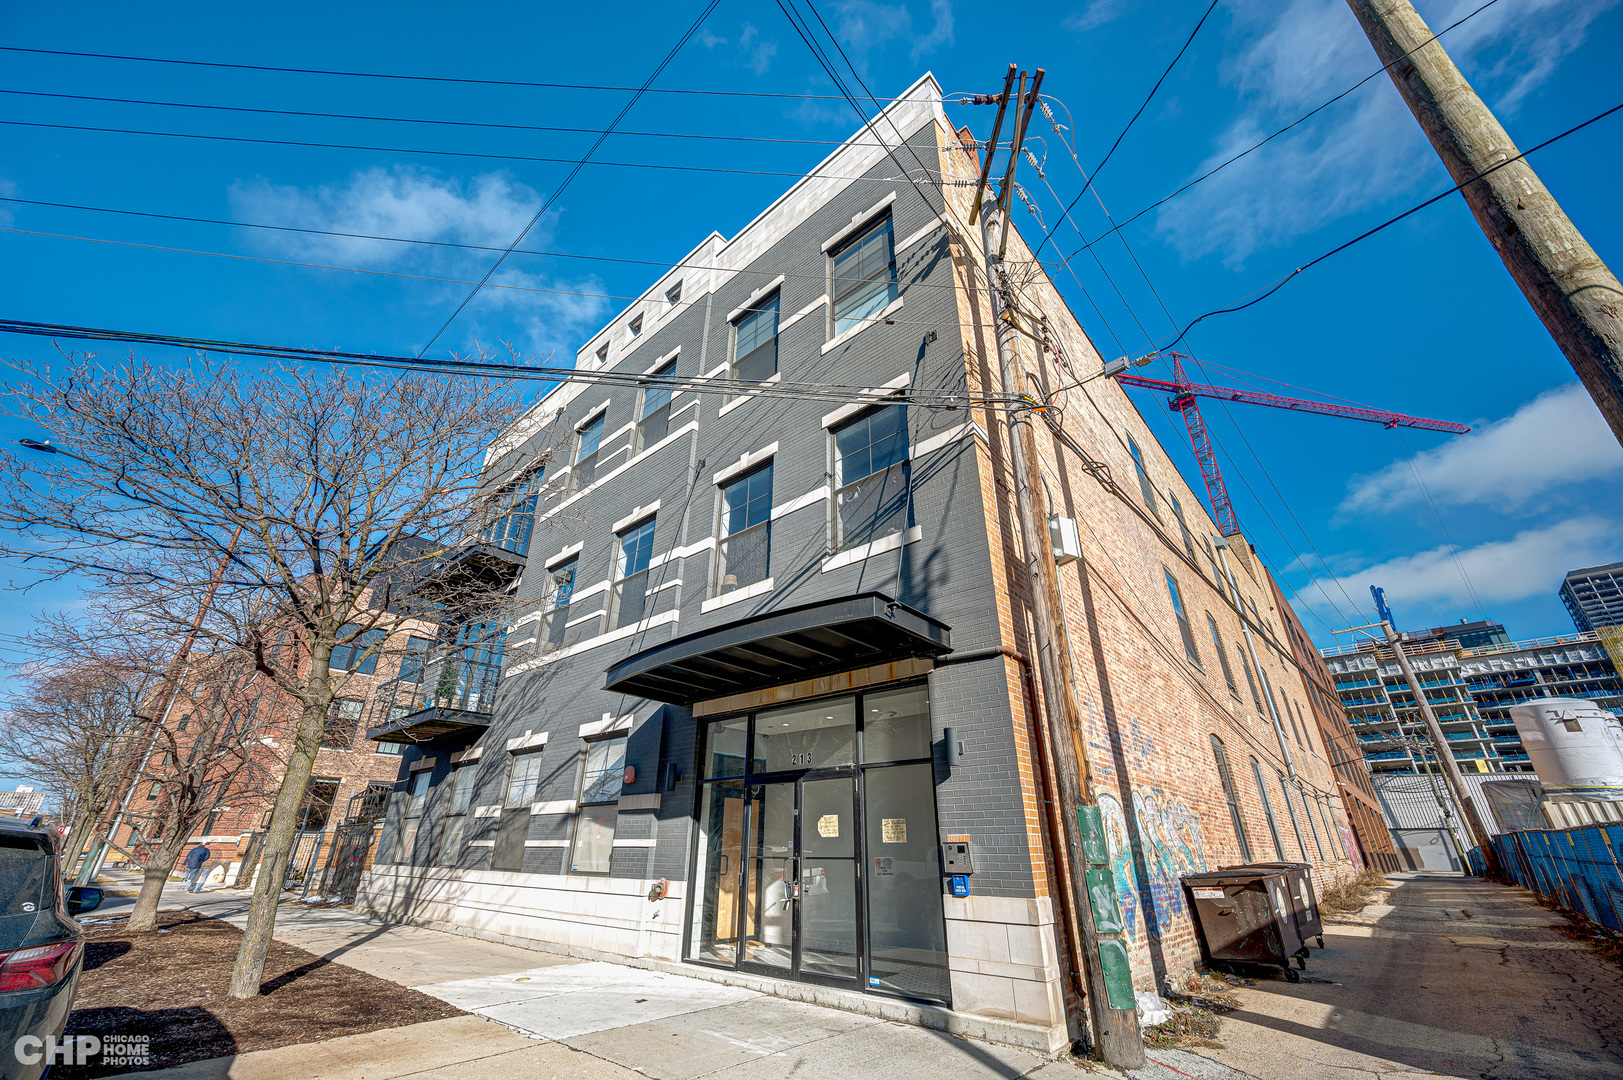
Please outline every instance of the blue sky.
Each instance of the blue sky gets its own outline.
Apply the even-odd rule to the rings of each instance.
[[[1555,593],[1566,568],[1623,558],[1623,456],[1456,195],[1317,267],[1256,308],[1205,322],[1186,343],[1214,380],[1273,380],[1382,408],[1473,423],[1477,433],[1457,438],[1238,406],[1207,408],[1241,524],[1309,610],[1303,617],[1318,642],[1368,609],[1367,584],[1383,584],[1405,629],[1487,614],[1521,638],[1572,631]],[[488,268],[488,255],[1,203],[0,290],[9,317],[357,350],[415,351],[462,299],[466,287],[422,278],[468,279]],[[619,135],[607,141],[601,160],[685,168],[588,167],[523,245],[575,257],[515,255],[437,348],[509,341],[528,356],[572,349],[659,271],[617,259],[674,261],[713,228],[729,236],[855,127],[854,113],[839,100],[654,94],[634,106],[625,130],[804,141],[750,142]],[[1297,129],[1124,230],[1130,246],[1107,241],[1055,279],[1106,356],[1138,351],[1197,313],[1227,304],[1450,183],[1384,75]],[[481,244],[507,244],[568,169],[559,163],[232,143],[10,126],[0,164],[0,196]],[[701,9],[701,3],[591,6],[288,5],[7,5],[3,44],[287,66],[625,86],[640,84]],[[994,91],[1008,62],[1047,68],[1045,89],[1067,105],[1083,164],[1096,163],[1206,7],[1206,0],[1152,4],[1102,0],[990,10],[948,1],[823,0],[817,5],[876,94],[896,93],[930,69],[949,92]],[[1342,0],[1224,0],[1099,179],[1098,194],[1119,221],[1374,70],[1378,63]],[[628,94],[323,77],[6,53],[0,89],[516,125],[601,128]],[[1444,39],[1523,147],[1623,100],[1623,13],[1617,0],[1499,0]],[[591,134],[274,116],[0,94],[0,120],[571,159],[590,146]],[[773,2],[725,0],[657,83],[658,87],[826,95],[832,88]],[[1615,181],[1623,169],[1623,113],[1535,155],[1534,166],[1603,258],[1623,260]],[[1039,122],[1048,186],[1028,168],[1022,178],[1065,254],[1078,245],[1058,210],[1081,189],[1080,170]],[[7,635],[23,631],[36,611],[74,602],[72,588],[60,584],[0,598]],[[1133,393],[1196,485],[1200,480],[1180,422],[1153,393]],[[1437,29],[1479,6],[1481,0],[1427,0],[1418,7]],[[49,356],[49,343],[9,336],[0,343],[6,357]],[[985,136],[992,110],[952,105],[948,114]],[[46,233],[251,257],[235,259],[27,234]],[[1107,224],[1091,194],[1074,218],[1091,237]],[[267,259],[371,269],[372,276],[259,261]],[[38,434],[0,422],[4,439]]]

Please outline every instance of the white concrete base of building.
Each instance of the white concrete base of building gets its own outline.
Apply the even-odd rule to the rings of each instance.
[[[681,962],[682,922],[686,913],[685,882],[671,881],[663,901],[647,900],[653,881],[385,865],[366,871],[354,902],[357,911],[387,922],[404,923],[542,952],[653,970],[1053,1054],[1068,1048],[1078,1034],[1066,1030],[1050,901],[999,897],[948,898],[946,904],[951,979],[955,1008]]]

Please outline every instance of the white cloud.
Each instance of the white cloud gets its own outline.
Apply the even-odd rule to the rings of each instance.
[[[912,33],[912,14],[904,4],[888,5],[869,0],[841,0],[833,6],[838,16],[833,29],[843,50],[864,79],[868,78],[868,54],[892,40],[909,38]]]
[[[246,220],[339,232],[474,245],[498,250],[391,243],[387,241],[293,233],[255,233],[257,244],[304,259],[343,266],[425,275],[463,283],[413,285],[406,295],[419,298],[426,312],[440,318],[468,292],[467,281],[477,281],[538,211],[541,199],[533,190],[501,174],[487,174],[460,181],[425,170],[407,167],[361,171],[342,184],[308,188],[274,184],[262,179],[234,184],[228,193],[234,212]],[[562,278],[534,268],[535,258],[516,254],[505,263],[440,347],[467,349],[475,338],[488,349],[505,341],[524,354],[572,354],[582,338],[602,323],[612,302],[600,295],[606,288],[596,277]],[[525,237],[523,248],[549,248],[558,213],[552,210]]]
[[[19,190],[14,181],[0,177],[0,196],[15,197]],[[0,227],[9,227],[13,224],[14,218],[13,212],[8,205],[0,204]]]
[[[1158,230],[1187,257],[1221,252],[1232,266],[1256,251],[1290,240],[1347,214],[1444,181],[1447,174],[1384,73],[1352,95],[1168,205],[1158,216]],[[1204,172],[1369,74],[1377,66],[1374,52],[1343,0],[1287,0],[1234,0],[1234,33],[1246,40],[1225,67],[1225,78],[1238,89],[1243,113],[1218,139],[1216,148],[1191,174]],[[1448,50],[1502,118],[1511,115],[1524,98],[1549,78],[1560,60],[1583,42],[1590,22],[1620,0],[1521,0],[1493,5],[1443,38]],[[1437,0],[1419,5],[1433,30],[1440,30],[1480,6],[1481,0]]]
[[[509,243],[535,214],[541,199],[535,191],[499,173],[481,175],[465,181],[444,178],[428,170],[407,167],[369,169],[355,174],[346,184],[309,189],[271,183],[263,178],[234,184],[227,193],[234,213],[247,220],[338,232],[502,247]],[[425,252],[420,246],[372,240],[304,234],[255,232],[255,240],[262,245],[308,257],[378,266],[394,264]],[[526,239],[527,244],[545,243],[555,214],[549,214]]]
[[[916,64],[921,57],[934,51],[939,48],[953,45],[955,41],[955,23],[952,0],[931,0],[930,7],[934,21],[931,30],[915,42],[910,53],[910,60]]]
[[[1623,523],[1594,516],[1582,516],[1543,528],[1521,531],[1508,540],[1492,541],[1457,550],[1457,557],[1482,603],[1515,601],[1555,593],[1564,574],[1570,569],[1623,558]],[[1463,609],[1475,605],[1450,548],[1442,547],[1396,558],[1341,577],[1354,597],[1367,595],[1368,585],[1383,586],[1393,606],[1426,604]]]
[[[1506,417],[1415,456],[1414,466],[1437,502],[1456,505],[1479,504],[1512,510],[1559,487],[1623,477],[1623,453],[1582,384],[1574,382],[1542,394]],[[1419,501],[1422,497],[1409,462],[1400,460],[1373,474],[1354,479],[1339,510],[1344,513],[1396,508]]]
[[[765,75],[769,69],[772,60],[777,54],[777,44],[762,40],[756,27],[746,22],[743,26],[738,45],[739,50],[744,56],[745,62],[756,75]]]
[[[1077,32],[1086,32],[1112,21],[1122,13],[1125,7],[1124,0],[1092,0],[1086,6],[1066,17],[1061,23],[1065,29]]]
[[[700,37],[701,43],[708,49],[712,50],[719,45],[727,44],[729,39],[717,36],[707,27],[701,30]]]

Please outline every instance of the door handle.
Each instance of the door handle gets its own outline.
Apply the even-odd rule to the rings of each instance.
[[[730,856],[724,853],[720,855],[720,866],[718,870],[718,876],[727,874],[730,866]]]

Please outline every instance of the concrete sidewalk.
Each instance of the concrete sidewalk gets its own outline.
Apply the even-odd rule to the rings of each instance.
[[[437,996],[473,1015],[134,1074],[147,1080],[391,1080],[401,1078],[540,1076],[592,1080],[694,1080],[698,1078],[832,1080],[871,1075],[902,1080],[982,1080],[1039,1077],[1043,1080],[1072,1080],[1089,1072],[1083,1064],[809,1003],[784,1000],[744,988],[626,965],[584,961],[415,927],[379,923],[342,908],[322,908],[289,901],[278,912],[276,938],[329,959]],[[1180,1052],[1155,1052],[1151,1067],[1134,1074],[1136,1080],[1248,1080],[1225,1065]],[[180,888],[165,891],[164,906],[185,907],[241,925],[245,921],[248,895],[225,889],[189,894]]]

